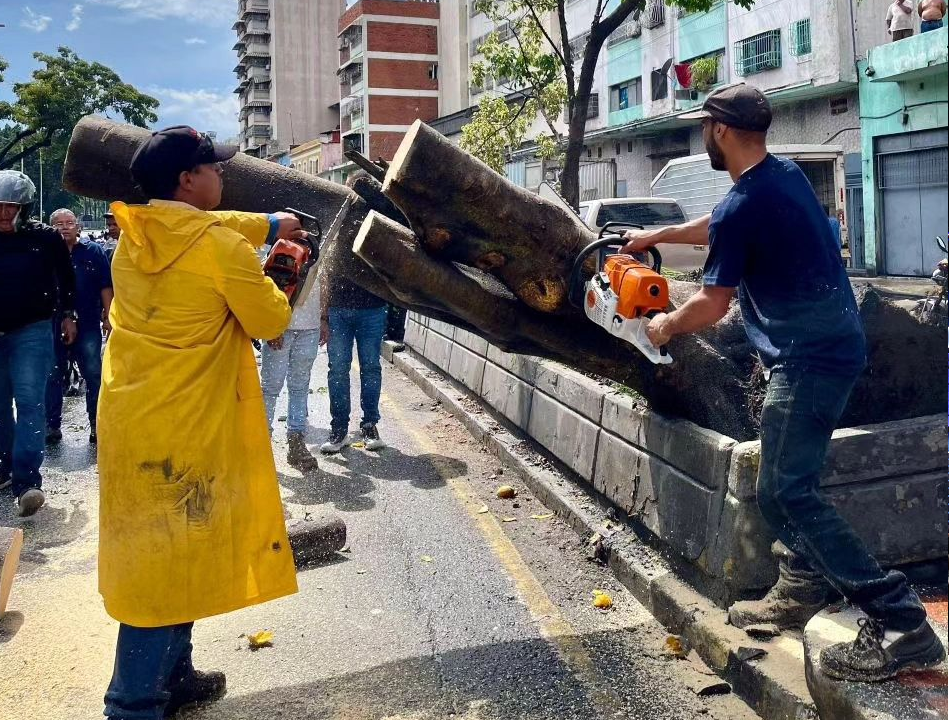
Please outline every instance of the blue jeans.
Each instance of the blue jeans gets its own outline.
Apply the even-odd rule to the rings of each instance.
[[[151,628],[138,628],[123,624],[119,627],[113,676],[105,697],[105,715],[114,720],[162,720],[164,708],[171,695],[170,688],[185,681],[193,674],[191,638],[193,623]]]
[[[40,469],[44,458],[45,436],[45,414],[44,395],[53,355],[50,321],[44,320],[11,332],[0,334],[0,474],[12,473],[12,491],[17,497],[31,487],[40,488],[42,484]],[[13,415],[14,402],[16,406],[16,422]]]
[[[93,328],[81,321],[78,334],[74,343],[68,346],[63,343],[58,327],[54,326],[53,332],[54,366],[49,376],[46,388],[46,403],[47,427],[59,429],[62,421],[63,395],[68,383],[68,365],[70,357],[75,359],[86,385],[86,408],[90,423],[93,427],[96,422],[96,415],[101,379],[102,362],[101,358],[102,340],[101,331],[97,322]]]
[[[362,424],[380,422],[379,403],[382,381],[382,373],[380,357],[382,340],[386,325],[386,307],[362,309],[348,308],[330,308],[329,315],[330,336],[328,342],[328,382],[331,416],[331,429],[334,433],[348,431],[351,411],[350,383],[353,343],[356,345],[360,371],[360,401],[362,412]]]
[[[261,352],[261,380],[268,421],[268,427],[272,428],[277,399],[285,381],[288,389],[288,417],[287,426],[288,432],[305,432],[307,425],[308,410],[307,406],[312,366],[318,354],[320,329],[307,330],[287,330],[282,337],[283,345],[281,349],[274,349],[267,343],[263,344]]]
[[[940,29],[943,25],[943,20],[923,20],[921,23],[921,33],[924,33]]]
[[[884,621],[889,628],[900,630],[916,629],[925,619],[926,613],[917,595],[908,585],[905,576],[897,571],[884,572],[849,525],[819,492],[820,475],[833,431],[843,411],[856,380],[855,376],[822,374],[799,368],[776,368],[771,375],[761,417],[761,459],[757,489],[758,505],[763,515],[779,539],[809,567],[821,573],[833,587],[870,616]]]

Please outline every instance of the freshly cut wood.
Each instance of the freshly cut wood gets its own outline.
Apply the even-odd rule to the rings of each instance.
[[[420,121],[416,121],[406,135],[386,174],[383,191],[407,217],[413,230],[427,250],[438,259],[463,263],[495,275],[520,299],[531,308],[545,312],[557,312],[567,309],[568,277],[574,258],[595,236],[574,214],[543,200],[536,194],[512,184],[481,162]]]
[[[6,610],[16,573],[23,544],[23,530],[18,528],[0,527],[0,617]]]

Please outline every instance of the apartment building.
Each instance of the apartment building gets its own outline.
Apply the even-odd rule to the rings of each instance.
[[[336,25],[338,36],[338,87],[340,122],[343,151],[357,150],[372,158],[391,160],[405,133],[416,119],[431,120],[439,115],[439,40],[440,4],[432,0],[361,0],[349,3]]]
[[[338,101],[336,25],[344,6],[343,0],[238,0],[238,16],[233,28],[237,34],[236,50],[239,60],[234,70],[238,78],[237,93],[240,99],[240,144],[243,151],[261,157],[273,155],[335,128],[338,122],[335,106]]]

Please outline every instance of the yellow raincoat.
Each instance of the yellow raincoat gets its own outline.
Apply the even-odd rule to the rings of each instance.
[[[270,230],[267,216],[243,213],[207,213],[182,203],[155,201],[148,205],[111,205],[122,232],[112,265],[115,294],[109,317],[114,330],[106,346],[98,416],[100,493],[99,587],[108,613],[121,622],[141,628],[189,622],[291,594],[297,589],[251,338],[274,338],[285,330],[292,314],[285,295],[263,274],[254,248],[263,244]]]

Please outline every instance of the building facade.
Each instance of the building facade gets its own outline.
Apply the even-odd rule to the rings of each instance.
[[[334,71],[337,63],[336,24],[344,5],[342,0],[239,0],[238,17],[233,27],[238,36],[234,49],[239,56],[235,69],[238,79],[240,134],[241,150],[257,156],[264,157],[278,153],[336,127],[339,118],[334,106],[338,101],[338,82]]]
[[[351,4],[337,20],[339,51],[338,59],[340,122],[343,151],[356,150],[373,159],[391,160],[404,134],[416,119],[431,120],[439,115],[439,3],[428,0],[361,0]]]

